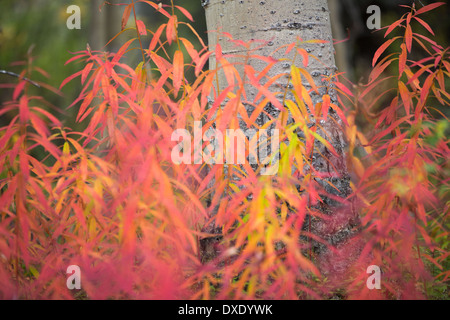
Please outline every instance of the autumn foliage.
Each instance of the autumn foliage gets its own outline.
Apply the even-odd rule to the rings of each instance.
[[[450,50],[433,41],[433,31],[423,18],[426,12],[442,4],[436,3],[421,8],[409,7],[401,18],[383,30],[386,40],[374,55],[372,70],[367,84],[353,85],[341,74],[328,76],[335,86],[339,103],[334,104],[330,98],[332,91],[323,96],[323,102],[313,106],[309,94],[318,89],[306,69],[309,59],[316,58],[302,48],[303,43],[321,43],[320,39],[292,39],[293,43],[277,50],[294,51],[299,62],[288,71],[289,82],[283,90],[289,90],[294,99],[280,101],[269,87],[276,79],[267,79],[267,71],[281,61],[257,55],[255,50],[246,51],[249,58],[262,60],[268,66],[260,72],[247,65],[239,73],[230,54],[222,54],[220,46],[210,51],[187,21],[193,18],[184,8],[174,5],[160,5],[151,1],[137,1],[150,5],[167,20],[154,31],[148,30],[142,21],[135,19],[135,27],[127,28],[134,13],[134,2],[123,7],[122,32],[131,38],[115,53],[86,50],[75,53],[67,63],[78,63],[81,69],[63,82],[80,81],[83,86],[78,98],[68,106],[77,109],[77,121],[85,126],[80,132],[68,128],[49,111],[47,103],[41,97],[28,94],[29,82],[21,78],[16,84],[10,100],[1,107],[0,115],[10,114],[12,120],[0,132],[0,299],[320,299],[329,297],[384,299],[441,298],[449,292],[449,159],[448,122],[450,63]],[[170,139],[174,130],[180,128],[193,130],[194,121],[202,121],[204,133],[209,127],[237,129],[243,125],[259,129],[256,120],[269,102],[281,112],[266,125],[274,124],[280,131],[279,171],[274,176],[263,176],[258,173],[265,164],[174,164],[170,157],[176,142]],[[331,155],[336,153],[331,142],[317,132],[329,116],[338,124],[347,139],[346,164],[352,176],[350,197],[338,200],[319,181],[325,181],[332,190],[334,177],[326,177],[311,164],[318,144],[326,146]],[[357,220],[355,235],[339,246],[333,246],[326,240],[329,230],[311,231],[311,220],[331,221],[325,228],[337,228],[350,217],[337,211],[327,216],[320,209],[324,196],[343,202]],[[82,271],[82,290],[68,290],[66,269],[69,265],[79,265]],[[382,290],[368,290],[366,267],[377,264],[382,269]],[[127,53],[138,49],[143,60],[136,66],[130,65]],[[218,92],[217,72],[225,72],[228,88]],[[181,27],[191,31],[198,40],[195,44],[177,33]],[[246,96],[244,86],[253,86],[260,93],[253,99]],[[21,76],[30,78],[37,68],[29,64]],[[250,48],[249,44],[224,34],[239,47]],[[216,56],[217,65],[205,68],[211,54]],[[286,124],[288,112],[295,122]],[[146,36],[150,46],[141,46]]]

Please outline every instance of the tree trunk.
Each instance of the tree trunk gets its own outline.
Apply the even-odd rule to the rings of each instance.
[[[278,47],[295,41],[298,35],[304,40],[313,39],[318,39],[330,41],[326,44],[306,44],[304,48],[321,59],[322,63],[312,60],[308,66],[310,73],[315,75],[316,85],[320,84],[320,75],[332,72],[335,68],[334,52],[332,44],[331,26],[328,12],[327,1],[321,0],[317,1],[275,0],[211,0],[204,1],[207,21],[209,47],[213,51],[218,41],[222,47],[224,54],[234,52],[233,43],[226,41],[226,38],[218,36],[217,32],[210,32],[217,30],[230,33],[234,38],[245,41],[256,40],[268,40],[268,45],[260,49],[258,54],[268,56]],[[272,68],[267,77],[271,77],[282,72],[286,72],[287,64],[280,64]],[[255,60],[249,62],[256,70],[260,70],[265,66],[263,61]],[[272,56],[277,59],[294,57],[292,52],[290,56],[285,57],[282,50]],[[227,82],[222,74],[219,82],[223,88]],[[210,65],[215,66],[214,54],[210,60]],[[321,97],[315,96],[313,102],[318,102]]]
[[[229,33],[236,39],[245,41],[256,40],[264,40],[269,43],[255,54],[266,56],[272,55],[275,59],[286,58],[292,60],[295,49],[288,56],[284,56],[285,49],[272,54],[275,49],[295,41],[297,36],[304,40],[319,39],[329,41],[325,43],[314,43],[302,44],[303,48],[320,59],[320,62],[310,58],[306,69],[313,76],[315,83],[319,88],[319,93],[312,92],[311,97],[314,104],[321,102],[323,94],[329,93],[333,102],[336,103],[336,93],[331,84],[322,82],[322,75],[330,75],[336,71],[329,11],[326,0],[202,0],[206,12],[209,46],[213,53],[218,42],[221,46],[224,54],[236,52],[235,46],[219,33],[212,32],[216,30]],[[320,211],[328,215],[329,219],[318,220],[313,218],[311,224],[304,226],[328,241],[332,245],[341,249],[334,254],[324,246],[315,243],[315,250],[320,258],[317,263],[321,271],[329,277],[344,272],[349,264],[345,255],[355,257],[354,251],[348,252],[344,248],[354,234],[358,219],[352,206],[323,196]],[[317,142],[313,163],[315,169],[322,172],[327,171],[332,177],[323,179],[317,182],[329,193],[345,199],[351,192],[345,158],[346,143],[342,131],[342,120],[330,109],[328,120],[320,125],[317,132],[332,144],[339,156],[333,156],[324,145]],[[290,65],[286,63],[279,63],[269,72],[268,77],[289,71]],[[262,60],[253,59],[248,62],[256,71],[260,71],[267,65]],[[224,89],[227,83],[225,75],[219,73],[219,89]],[[249,100],[257,94],[255,87],[247,86],[246,91]],[[277,116],[278,109],[269,106],[265,109],[273,116]],[[215,56],[211,55],[209,68],[213,69],[215,65]],[[268,120],[268,116],[258,118],[260,126]],[[286,86],[286,78],[282,77],[277,84]],[[298,58],[295,62],[298,67],[304,67]],[[329,185],[326,180],[336,186],[339,192]],[[243,63],[237,59],[232,62]],[[276,97],[281,101],[283,96]],[[278,88],[276,83],[272,88]]]
[[[90,13],[89,36],[89,44],[92,50],[115,51],[112,44],[105,48],[106,43],[116,35],[120,30],[121,11],[122,11],[121,7],[108,4],[104,4],[104,0],[92,0],[90,4]],[[113,0],[108,3],[115,4],[120,3],[116,0]]]

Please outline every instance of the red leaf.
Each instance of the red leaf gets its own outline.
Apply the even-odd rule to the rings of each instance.
[[[18,85],[15,88],[13,94],[13,100],[17,100],[18,97],[23,90],[25,86],[26,82],[23,80],[21,81],[20,81]]]
[[[125,53],[129,46],[134,40],[135,39],[131,39],[126,42],[126,43],[122,45],[114,56],[111,62],[112,65],[114,66],[122,57]]]
[[[43,115],[49,119],[53,125],[60,126],[62,126],[62,123],[53,115],[47,111],[41,108],[37,107],[31,107],[31,109],[35,112],[37,112]]]
[[[385,37],[390,33],[406,19],[401,19],[399,20],[398,20],[391,24],[387,30],[384,36]]]
[[[384,137],[391,132],[392,132],[392,130],[400,126],[402,123],[410,118],[410,116],[405,116],[392,123],[389,127],[378,133],[373,137],[370,143],[371,144],[375,142],[373,141],[378,141]]]
[[[166,26],[166,24],[161,24],[163,25],[160,25],[156,32],[153,35],[151,42],[150,41],[149,51],[153,51],[155,49],[157,42],[158,42],[163,31]]]
[[[391,44],[397,39],[399,38],[397,37],[393,38],[388,40],[380,46],[376,52],[375,52],[372,63],[372,67],[375,66],[376,63],[378,59],[381,55],[387,48]]]
[[[48,151],[57,159],[59,158],[61,154],[61,150],[58,148],[46,138],[35,134],[31,134],[30,137],[43,147]]]
[[[217,43],[215,50],[216,60],[217,61],[223,60],[222,59],[222,48],[220,44],[221,43]]]
[[[93,100],[94,96],[92,91],[90,91],[83,100],[83,101],[78,112],[78,114],[76,118],[77,123],[78,122],[85,112],[87,108]]]
[[[195,74],[197,77],[203,68],[209,57],[212,53],[213,52],[208,52],[201,56],[200,58],[197,64],[196,65],[195,70]]]
[[[73,203],[72,201],[72,206],[71,206],[74,212],[78,222],[80,222],[81,226],[85,229],[83,230],[87,230],[87,226],[85,216],[81,207],[78,203]]]
[[[381,63],[375,66],[372,71],[369,77],[369,84],[376,80],[385,69],[391,64],[394,59],[390,59],[385,62],[381,64]]]
[[[224,58],[223,58],[219,60],[225,74],[226,80],[227,78],[228,85],[234,87],[235,83],[235,76],[234,72],[235,70],[232,64]]]
[[[129,4],[124,10],[123,17],[122,15],[121,30],[123,30],[124,29],[128,21],[131,11],[132,8],[132,4]]]
[[[391,77],[386,77],[379,80],[375,81],[368,86],[367,87],[360,95],[359,98],[362,98],[367,94],[373,90],[373,88],[377,86],[382,82],[388,79],[393,78]]]
[[[59,88],[60,90],[63,87],[69,82],[75,78],[81,75],[83,71],[84,70],[81,70],[64,79]]]
[[[81,83],[84,84],[85,80],[90,72],[93,66],[93,65],[92,61],[91,63],[87,64],[85,68],[83,70],[81,77]]]
[[[140,20],[137,20],[136,23],[137,28],[140,35],[147,35],[147,32],[145,24]]]
[[[70,63],[83,57],[87,56],[87,54],[81,54],[76,56],[75,56],[67,60],[64,65],[66,65]]]
[[[39,117],[36,114],[30,113],[30,118],[33,128],[35,129],[38,134],[45,138],[50,134],[50,132],[44,121]]]
[[[178,9],[191,21],[193,22],[194,21],[192,15],[184,8],[180,6],[174,6]]]
[[[214,99],[214,102],[212,106],[209,110],[207,121],[208,121],[216,114],[216,110],[221,104],[225,99],[227,96],[227,95],[232,88],[228,86],[222,91],[218,97]]]
[[[28,121],[29,117],[28,99],[26,96],[22,96],[20,99],[19,106],[19,115],[21,123],[25,123]]]
[[[415,15],[417,15],[421,14],[425,12],[427,12],[445,4],[444,2],[436,2],[438,3],[434,3],[427,5],[416,11]]]
[[[350,90],[343,84],[341,82],[337,82],[335,83],[337,87],[347,94],[353,97],[354,96]]]
[[[154,53],[152,53],[151,56],[152,61],[155,63],[159,70],[161,74],[165,73],[166,71],[171,69],[172,67],[172,66],[167,60],[160,56]]]
[[[332,109],[336,112],[341,119],[347,126],[349,125],[347,121],[346,117],[344,113],[337,105],[333,104],[330,105]]]
[[[171,18],[171,16],[165,9],[161,8],[156,4],[150,1],[141,1],[144,2],[150,5],[157,11],[161,13],[166,16],[166,17]]]
[[[435,46],[440,49],[442,49],[442,46],[438,45],[436,42],[425,36],[419,33],[415,33],[414,35],[423,39],[427,41],[434,46]],[[418,41],[418,39],[415,40]]]
[[[417,17],[414,17],[414,19],[415,19],[423,26],[433,35],[434,35],[434,33],[431,27],[423,20]]]

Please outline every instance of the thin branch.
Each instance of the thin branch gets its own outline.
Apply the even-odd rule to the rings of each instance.
[[[19,78],[29,82],[30,83],[35,86],[39,88],[40,88],[40,85],[37,83],[25,77],[21,77],[20,75],[13,72],[8,71],[4,70],[0,70],[0,73],[5,74]]]

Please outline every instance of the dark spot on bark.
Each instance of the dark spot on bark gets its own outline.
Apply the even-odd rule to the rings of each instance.
[[[297,29],[301,28],[301,23],[293,22],[291,24],[290,22],[287,26],[288,28],[293,29]]]
[[[209,5],[210,1],[211,0],[202,0],[201,3],[202,7],[204,7],[204,8]]]

